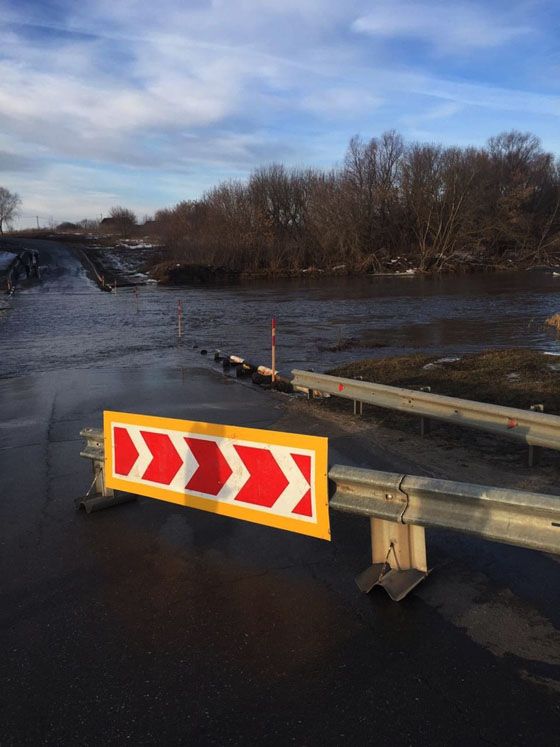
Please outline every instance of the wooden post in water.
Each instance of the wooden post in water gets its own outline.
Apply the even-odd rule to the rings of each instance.
[[[183,329],[181,328],[183,327],[182,322],[182,304],[181,300],[178,300],[177,306],[177,310],[178,332],[178,337],[181,338],[182,336]]]
[[[273,385],[275,381],[276,367],[276,321],[273,317],[272,322],[271,332],[272,352],[272,361],[271,370],[272,368],[271,381]]]
[[[138,290],[137,286],[134,286],[134,292],[136,307],[136,312],[138,315],[139,311],[139,303]]]

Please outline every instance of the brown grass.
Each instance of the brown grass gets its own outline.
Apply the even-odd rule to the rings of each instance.
[[[556,313],[545,321],[545,325],[551,326],[557,330],[557,332],[560,332],[560,313]]]
[[[428,369],[422,367],[429,363],[435,363],[439,356],[420,355],[404,356],[373,360],[362,360],[333,369],[329,373],[340,376],[402,387],[415,388],[430,386],[433,393],[527,409],[534,404],[542,403],[546,413],[560,414],[560,371],[553,370],[557,366],[560,370],[560,357],[546,355],[540,352],[522,349],[506,349],[467,355],[457,362],[440,364]]]

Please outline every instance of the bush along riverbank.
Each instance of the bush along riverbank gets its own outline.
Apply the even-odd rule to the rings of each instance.
[[[370,140],[352,137],[341,166],[326,172],[315,169],[292,169],[277,163],[256,169],[247,180],[219,184],[197,200],[187,201],[155,213],[153,225],[177,262],[221,267],[240,273],[262,273],[272,276],[285,273],[344,271],[353,274],[417,271],[433,273],[559,265],[560,254],[560,173],[555,155],[544,150],[535,135],[513,131],[493,136],[484,147],[450,147],[429,143],[406,143],[398,133],[392,130]]]
[[[165,256],[157,259],[159,281],[174,284],[222,281],[227,278],[290,277],[311,274],[376,274],[451,273],[541,267],[557,268],[560,263],[560,167],[554,154],[544,150],[537,136],[512,130],[490,138],[485,147],[456,147],[414,142],[408,143],[394,130],[369,139],[352,137],[341,165],[330,170],[291,168],[276,163],[255,169],[246,180],[222,182],[195,200],[184,200],[137,225],[134,214],[122,208],[114,212],[129,215],[126,226],[114,220],[94,224],[97,232],[121,230],[121,236],[146,236],[165,247]],[[68,222],[60,227],[78,228]]]

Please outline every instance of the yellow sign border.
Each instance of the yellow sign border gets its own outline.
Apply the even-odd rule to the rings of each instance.
[[[302,534],[330,541],[331,537],[330,531],[328,497],[328,441],[326,437],[312,436],[236,426],[224,425],[104,410],[105,470],[105,482],[107,487],[213,513]],[[306,449],[315,451],[315,472],[312,478],[315,487],[316,523],[266,513],[246,507],[199,497],[191,494],[167,490],[148,485],[143,485],[113,476],[112,451],[112,425],[114,421],[123,424],[181,431],[202,435],[206,435],[298,449]]]

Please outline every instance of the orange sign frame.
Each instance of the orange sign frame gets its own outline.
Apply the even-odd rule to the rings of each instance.
[[[298,533],[325,540],[331,540],[328,501],[328,438],[236,426],[216,424],[111,411],[104,411],[105,473],[105,485],[110,488],[213,513]],[[265,512],[249,505],[195,495],[191,493],[139,482],[115,474],[113,469],[114,457],[113,429],[115,425],[121,427],[131,426],[154,430],[161,432],[170,431],[254,444],[262,447],[271,446],[284,447],[291,450],[303,450],[312,456],[312,463],[310,486],[312,493],[313,518],[273,514],[273,509]]]

